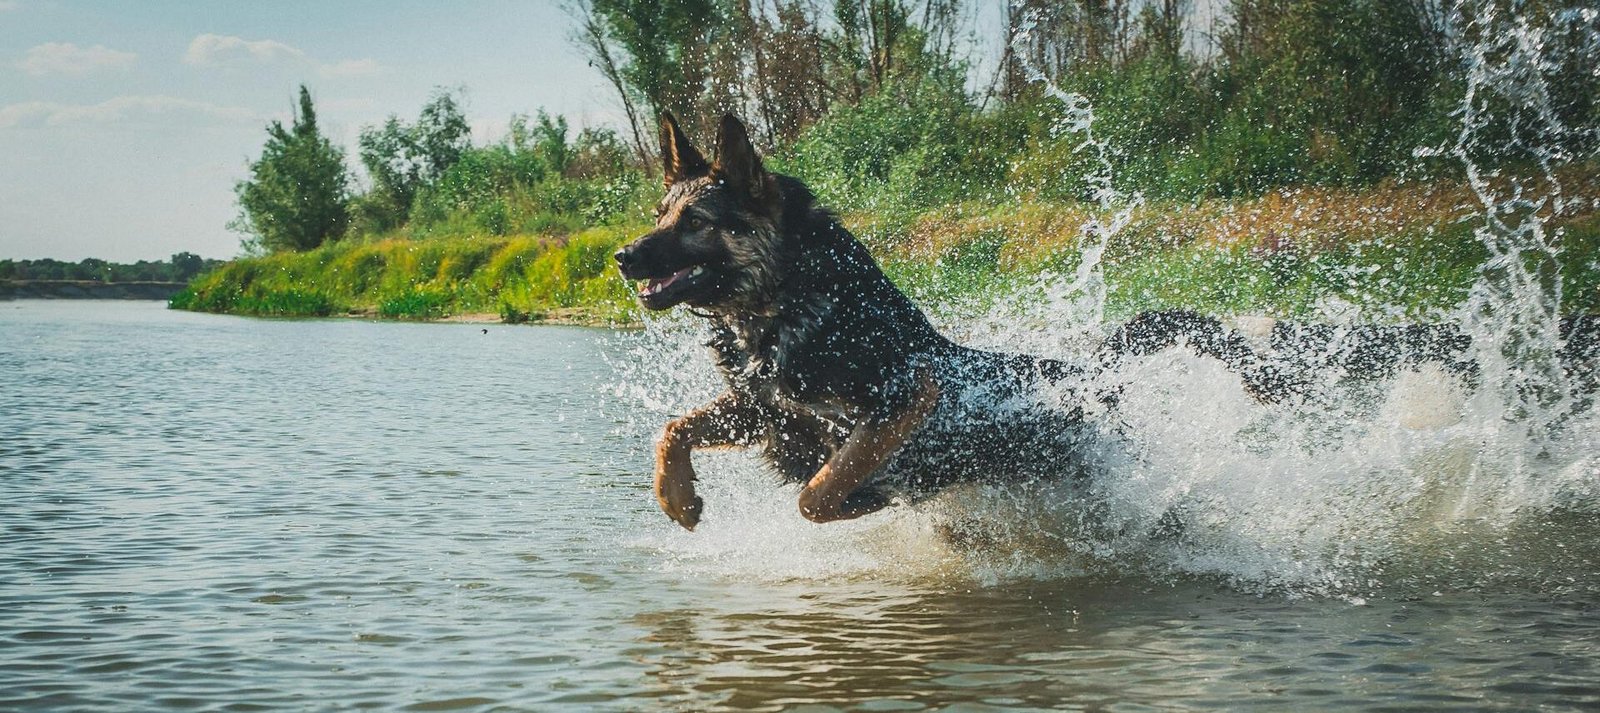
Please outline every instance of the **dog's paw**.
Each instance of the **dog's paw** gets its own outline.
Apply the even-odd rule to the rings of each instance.
[[[691,495],[687,501],[680,504],[670,503],[666,500],[661,500],[662,510],[672,519],[687,530],[693,531],[700,521],[703,508],[703,500],[698,496]]]
[[[863,488],[849,494],[840,502],[836,504],[830,501],[824,494],[808,485],[802,489],[798,504],[802,516],[813,523],[821,523],[858,518],[887,507],[891,502],[889,497],[875,488]]]
[[[692,531],[699,522],[703,511],[703,500],[695,494],[693,470],[685,466],[661,468],[656,479],[656,495],[662,511],[683,527]]]

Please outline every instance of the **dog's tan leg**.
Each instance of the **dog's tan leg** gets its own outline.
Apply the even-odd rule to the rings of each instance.
[[[692,450],[696,448],[748,445],[759,435],[761,421],[753,410],[742,404],[730,393],[719,397],[710,403],[668,423],[656,449],[655,492],[661,508],[669,517],[691,531],[699,522],[704,502],[694,493],[696,476],[691,461]]]
[[[896,418],[882,423],[863,422],[854,428],[841,447],[803,488],[799,500],[799,510],[808,520],[819,523],[851,519],[871,513],[885,506],[887,501],[874,499],[846,506],[846,499],[893,455],[927,418],[935,406],[939,393],[938,385],[924,373],[920,381],[917,395],[910,407]]]

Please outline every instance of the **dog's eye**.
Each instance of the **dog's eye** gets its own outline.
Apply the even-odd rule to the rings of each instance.
[[[705,221],[698,217],[689,217],[684,222],[685,228],[691,231],[695,231],[699,230],[705,226]]]

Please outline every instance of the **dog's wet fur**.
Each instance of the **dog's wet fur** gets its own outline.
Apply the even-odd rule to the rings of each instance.
[[[662,119],[661,138],[665,188],[654,229],[614,255],[625,278],[642,281],[639,302],[651,311],[683,306],[708,320],[710,348],[728,389],[711,402],[668,423],[656,449],[657,500],[670,517],[690,530],[701,520],[703,502],[695,493],[691,452],[699,448],[756,447],[783,480],[803,485],[798,509],[815,523],[854,518],[880,509],[897,497],[915,500],[956,482],[1073,478],[1085,468],[1087,439],[1082,407],[1094,401],[1114,406],[1116,392],[1074,394],[1085,368],[1112,368],[1123,358],[1182,344],[1228,365],[1257,399],[1270,402],[1298,397],[1314,364],[1289,365],[1260,357],[1242,336],[1209,317],[1182,311],[1144,313],[1118,328],[1083,366],[1025,355],[995,353],[960,346],[939,333],[915,304],[889,281],[866,249],[798,180],[766,171],[743,125],[731,115],[723,117],[714,164],[705,159],[668,115]],[[1467,379],[1476,376],[1463,337],[1420,326],[1411,331],[1365,335],[1344,366],[1376,376],[1418,358],[1444,362]],[[1331,340],[1330,332],[1281,324],[1273,329],[1274,342]]]

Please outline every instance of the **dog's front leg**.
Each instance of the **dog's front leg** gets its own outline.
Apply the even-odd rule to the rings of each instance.
[[[851,497],[905,442],[928,417],[937,402],[939,387],[925,373],[919,380],[918,389],[914,399],[901,413],[889,419],[874,421],[864,420],[855,426],[843,444],[803,488],[799,500],[799,509],[806,519],[818,523],[857,518],[883,508],[889,503],[881,497]]]
[[[725,393],[710,403],[668,423],[656,448],[655,493],[660,507],[670,518],[691,531],[699,523],[704,502],[695,493],[696,475],[691,462],[692,450],[696,448],[750,445],[759,434],[761,423],[759,416],[732,393]]]

